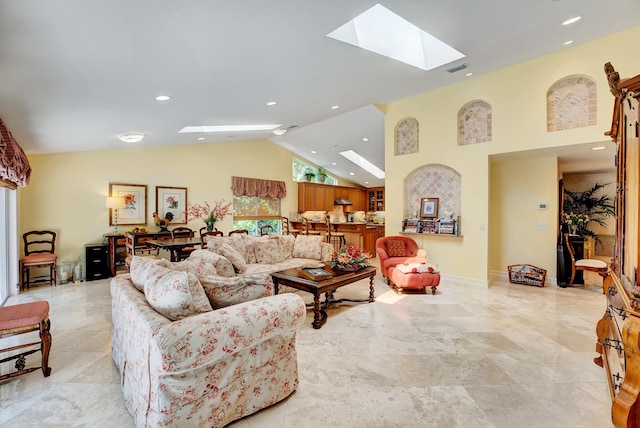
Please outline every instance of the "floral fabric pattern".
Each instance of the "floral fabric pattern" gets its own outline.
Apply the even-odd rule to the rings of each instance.
[[[296,332],[307,316],[303,300],[295,294],[286,294],[264,298],[192,316],[173,322],[152,309],[142,293],[134,288],[130,275],[117,275],[111,282],[113,328],[112,333],[113,359],[120,372],[125,406],[132,415],[137,427],[168,426],[191,426],[222,427],[236,420],[281,401],[298,387],[298,372],[296,346]]]
[[[293,249],[295,242],[296,237],[293,235],[282,235],[278,237],[278,242],[280,250],[282,257],[280,261],[291,259],[293,256]]]
[[[320,260],[322,252],[321,249],[321,244],[323,240],[323,236],[316,236],[298,235],[295,240],[292,255],[295,258],[304,258],[311,259]]]
[[[235,271],[231,262],[223,256],[208,248],[205,250],[197,250],[193,251],[187,260],[200,260],[204,263],[209,264],[215,269],[217,275],[227,277],[235,277]]]
[[[218,250],[218,253],[225,258],[230,261],[234,268],[236,273],[240,273],[241,274],[245,272],[247,267],[247,263],[245,257],[233,247],[227,244],[223,244]]]
[[[202,286],[212,306],[217,309],[260,298],[274,295],[274,287],[270,273],[264,273],[262,274],[238,276],[233,278],[228,278],[216,276],[204,277],[201,280]]]
[[[278,239],[271,239],[263,241],[254,243],[254,250],[256,258],[256,262],[259,263],[274,264],[279,262],[283,260],[282,253],[279,244]]]

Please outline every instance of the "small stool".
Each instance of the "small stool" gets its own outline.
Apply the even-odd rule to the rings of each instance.
[[[48,365],[48,359],[52,340],[50,332],[49,305],[46,301],[34,302],[2,307],[0,307],[0,339],[11,336],[39,330],[40,341],[11,347],[0,350],[0,352],[8,352],[37,345],[40,345],[40,349],[34,349],[17,354],[0,360],[0,363],[13,360],[17,360],[15,364],[16,371],[11,373],[5,374],[0,376],[0,380],[2,380],[31,372],[40,369],[37,367],[25,368],[26,364],[25,357],[36,352],[41,351],[42,357],[41,362],[41,366],[44,376],[47,377],[51,374],[51,369]]]
[[[390,285],[399,292],[406,288],[421,288],[426,290],[427,287],[431,287],[432,294],[435,295],[437,287],[440,281],[440,274],[437,272],[429,272],[428,265],[420,264],[399,265],[389,268]]]

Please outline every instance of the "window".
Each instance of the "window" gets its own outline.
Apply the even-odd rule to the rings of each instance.
[[[280,233],[281,228],[280,221],[281,215],[280,202],[280,198],[275,198],[255,196],[234,196],[233,201],[233,229],[247,229],[251,235],[259,235],[260,227],[267,225],[272,226],[275,233]]]
[[[339,180],[327,174],[323,182],[319,177],[319,169],[305,163],[295,158],[294,157],[292,164],[292,181],[302,182],[309,181],[322,183],[327,184],[337,185]],[[307,180],[305,176],[307,172],[313,173],[313,180]]]

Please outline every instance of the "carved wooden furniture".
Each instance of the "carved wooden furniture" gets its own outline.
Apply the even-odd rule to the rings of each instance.
[[[288,218],[283,216],[282,218],[281,216],[282,230],[282,234],[285,235],[292,234],[295,236],[299,234],[301,230],[292,227],[289,222]]]
[[[329,214],[326,217],[326,227],[327,231],[325,233],[327,243],[331,243],[336,251],[340,249],[340,247],[346,244],[346,241],[344,233],[333,230]]]
[[[605,262],[597,259],[592,259],[576,258],[576,257],[570,237],[569,233],[564,233],[564,238],[566,243],[566,247],[569,253],[569,258],[571,266],[570,275],[568,286],[573,286],[574,279],[576,275],[576,271],[591,271],[597,273],[605,279],[608,274],[608,267]]]
[[[234,230],[230,231],[228,235],[230,236],[234,234],[249,234],[248,230],[244,229],[237,229],[239,230]]]
[[[180,226],[182,227],[177,227],[171,231],[171,239],[182,238],[194,238],[194,231],[190,228]],[[176,255],[179,261],[188,258],[191,253],[197,248],[194,247],[185,247],[180,249],[179,253]]]
[[[259,228],[259,235],[262,236],[267,235],[270,233],[274,233],[274,231],[273,226],[269,225],[264,225]]]
[[[16,359],[15,365],[16,371],[0,375],[1,380],[32,372],[41,368],[44,376],[48,377],[52,371],[48,364],[48,360],[51,344],[49,312],[49,304],[45,300],[22,304],[0,307],[0,339],[7,337],[35,331],[39,331],[40,341],[17,345],[4,349],[0,349],[0,353],[11,352],[11,356],[1,359],[0,364]],[[26,361],[25,357],[39,351],[41,352],[41,366],[26,368]],[[13,351],[26,348],[33,348],[24,352],[14,353]],[[33,349],[38,344],[39,348]]]
[[[146,242],[149,246],[156,247],[158,252],[161,249],[170,251],[170,261],[175,262],[182,260],[182,250],[185,248],[190,248],[200,244],[201,242],[199,237],[182,237],[184,238],[164,239],[149,240]]]
[[[44,282],[49,282],[53,285],[56,285],[56,273],[57,255],[55,255],[55,247],[56,233],[52,231],[44,230],[40,231],[31,231],[23,234],[24,250],[25,256],[20,259],[21,283],[21,289],[29,287],[31,283]],[[31,279],[31,268],[49,268],[49,274],[48,278],[37,278]]]
[[[621,81],[611,64],[607,63],[605,67],[611,91],[615,98],[611,131],[607,133],[617,145],[617,155],[616,234],[614,256],[611,268],[613,273],[604,280],[605,294],[607,298],[607,306],[603,318],[598,322],[596,330],[598,339],[596,349],[600,355],[594,361],[605,368],[612,400],[611,417],[615,427],[640,427],[640,284],[637,271],[640,260],[640,219],[638,215],[638,201],[640,197],[640,142],[639,138],[640,90],[640,75]]]

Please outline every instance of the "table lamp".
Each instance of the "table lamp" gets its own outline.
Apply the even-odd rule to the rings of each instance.
[[[126,206],[124,197],[107,197],[106,203],[106,207],[113,210],[112,213],[113,217],[113,221],[115,228],[115,233],[119,232],[118,231],[118,212],[120,208],[124,208]]]

